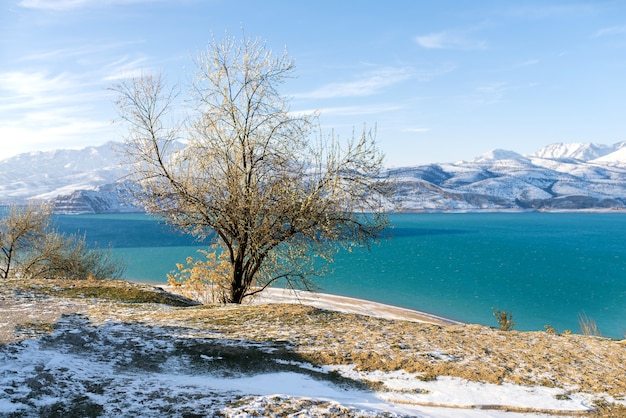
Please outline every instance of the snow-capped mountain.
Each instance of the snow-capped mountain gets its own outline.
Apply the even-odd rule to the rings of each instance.
[[[525,156],[511,151],[496,150],[481,156],[470,162],[430,165],[391,170],[389,174],[397,179],[398,191],[395,201],[401,209],[414,211],[479,210],[568,210],[602,208],[624,209],[626,205],[626,143],[621,142],[610,146],[578,143],[549,145],[533,154]]]
[[[0,204],[21,203],[28,201],[54,201],[59,211],[73,213],[86,213],[137,211],[137,207],[130,203],[128,190],[129,184],[123,180],[129,173],[129,168],[122,166],[119,149],[119,143],[109,142],[100,146],[91,146],[78,150],[60,150],[26,153],[0,161]],[[92,198],[89,203],[88,195]]]
[[[588,161],[611,153],[622,147],[625,143],[620,143],[609,146],[600,144],[573,142],[575,143],[555,143],[545,147],[530,156],[549,159],[575,159],[584,161]]]
[[[138,189],[138,185],[131,181],[118,181],[118,182],[102,185],[90,190],[81,189],[75,190],[68,194],[61,194],[52,199],[56,213],[69,214],[102,213],[129,213],[142,211],[141,205],[136,199],[134,191]]]
[[[611,145],[604,145],[584,143],[552,144],[532,154],[524,155],[509,150],[494,150],[468,162],[433,164],[390,169],[387,174],[396,181],[397,191],[393,201],[397,210],[408,211],[542,210],[570,210],[603,208],[626,209],[626,141]],[[54,201],[57,211],[64,213],[85,213],[128,212],[141,210],[132,200],[134,184],[126,179],[131,169],[122,165],[117,143],[111,142],[98,147],[88,147],[81,150],[62,150],[24,154],[0,161],[0,204],[38,200]]]
[[[101,185],[115,182],[129,172],[120,166],[120,160],[116,151],[116,143],[110,142],[98,147],[91,146],[80,150],[59,150],[44,152],[25,153],[0,161],[0,200],[47,199],[79,189],[91,190]]]

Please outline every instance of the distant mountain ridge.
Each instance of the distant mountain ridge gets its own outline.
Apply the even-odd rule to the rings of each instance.
[[[626,141],[610,145],[583,143],[559,143],[551,144],[532,154],[524,155],[511,151],[498,149],[484,154],[471,161],[422,165],[389,169],[388,174],[396,183],[398,190],[389,209],[409,211],[560,210],[602,209],[626,210]],[[21,203],[33,200],[53,201],[58,213],[106,213],[143,211],[132,198],[132,191],[137,185],[127,180],[131,168],[120,163],[119,143],[110,142],[103,145],[76,150],[62,150],[27,153],[0,161],[0,204]]]
[[[603,156],[613,152],[623,146],[623,143],[619,143],[611,146],[589,143],[573,142],[575,143],[556,143],[548,145],[530,156],[549,159],[575,159],[583,161],[589,161]]]
[[[43,199],[49,199],[61,194],[80,189],[92,190],[101,185],[115,182],[129,173],[120,164],[120,159],[116,151],[117,143],[109,142],[100,146],[91,146],[78,150],[60,150],[25,153],[0,161],[0,200]]]
[[[610,145],[602,145],[587,143],[557,143],[549,145],[534,153],[526,156],[508,150],[495,150],[478,157],[472,161],[443,164],[432,164],[391,170],[390,174],[397,179],[398,193],[394,200],[401,210],[416,211],[540,210],[622,209],[626,208],[626,141]]]
[[[58,212],[70,213],[136,212],[141,208],[131,203],[129,187],[135,186],[124,180],[131,171],[121,164],[120,143],[109,142],[99,146],[91,146],[78,150],[66,149],[25,153],[0,161],[0,204],[23,203],[30,201],[53,201]]]

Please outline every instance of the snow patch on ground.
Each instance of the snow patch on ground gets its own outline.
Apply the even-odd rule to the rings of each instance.
[[[527,410],[537,409],[548,411],[591,411],[590,405],[593,399],[580,394],[568,395],[563,389],[532,386],[521,386],[509,383],[493,384],[473,382],[453,377],[441,376],[434,380],[426,379],[422,376],[402,371],[365,373],[354,370],[351,366],[340,366],[331,368],[340,371],[343,376],[357,379],[381,382],[388,391],[383,391],[379,396],[391,403],[422,405],[435,405],[459,408],[496,409],[516,408]]]
[[[281,348],[267,342],[221,339],[212,331],[170,326],[152,326],[140,323],[109,321],[99,326],[92,324],[84,315],[62,316],[53,334],[0,346],[0,416],[104,416],[108,417],[179,416],[224,416],[228,417],[275,416],[430,417],[485,417],[542,416],[543,412],[552,410],[577,412],[590,410],[591,400],[582,395],[568,396],[562,389],[518,386],[511,384],[491,385],[444,377],[429,380],[420,375],[403,372],[361,372],[350,366],[317,367],[282,354]],[[524,414],[506,411],[515,408],[526,410]]]

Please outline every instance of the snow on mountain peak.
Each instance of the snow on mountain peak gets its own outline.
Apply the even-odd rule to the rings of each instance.
[[[25,153],[0,161],[0,202],[9,202],[32,198],[39,195],[52,196],[71,190],[80,189],[93,189],[102,184],[114,183],[127,173],[128,169],[121,167],[119,157],[116,151],[117,142],[109,142],[100,146],[91,146],[77,150],[60,150]]]
[[[515,160],[519,159],[524,158],[522,155],[516,152],[502,149],[495,149],[476,158],[473,162],[485,162],[503,160]]]
[[[626,143],[620,143],[615,146],[619,146],[615,151],[592,160],[590,162],[598,164],[603,164],[601,163],[612,165],[626,165]]]
[[[600,144],[577,142],[571,143],[553,143],[532,154],[530,156],[548,159],[575,159],[583,161],[589,161],[606,155],[614,151],[614,146],[609,146]]]

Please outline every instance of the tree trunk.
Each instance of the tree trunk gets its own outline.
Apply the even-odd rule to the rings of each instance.
[[[242,271],[239,269],[235,268],[233,272],[233,276],[231,284],[231,290],[229,299],[229,303],[241,304],[243,300],[246,291],[246,287],[244,285],[244,279]]]

